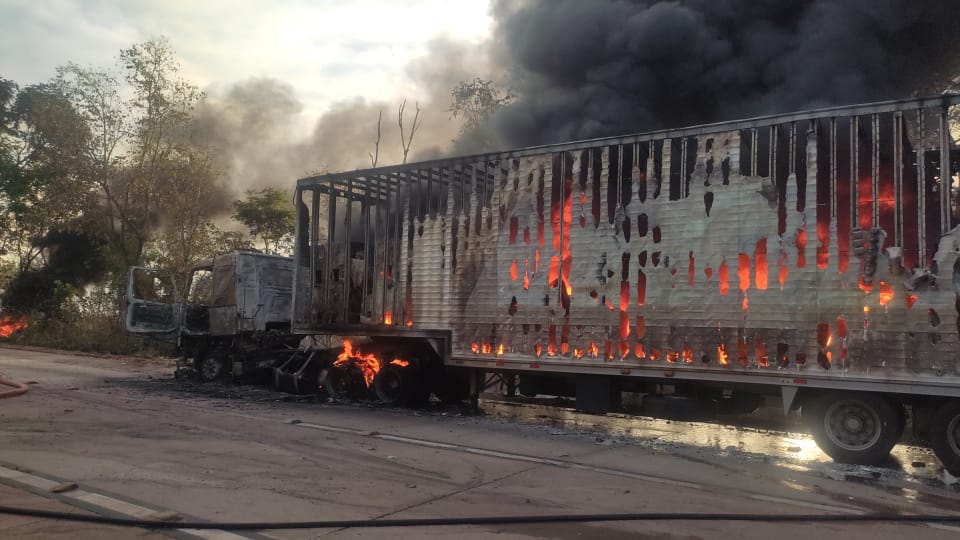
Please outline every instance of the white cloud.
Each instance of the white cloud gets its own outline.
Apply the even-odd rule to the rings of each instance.
[[[340,0],[245,1],[211,0],[124,1],[120,0],[67,1],[63,0],[0,0],[0,75],[24,85],[50,79],[56,66],[70,61],[99,66],[112,64],[121,49],[160,35],[166,36],[181,58],[185,77],[205,87],[228,84],[254,77],[268,77],[288,82],[305,104],[305,116],[316,116],[335,102],[359,96],[367,99],[392,101],[424,91],[405,73],[406,64],[427,52],[427,41],[440,34],[478,43],[488,36],[490,23],[486,0],[356,0],[348,3]]]

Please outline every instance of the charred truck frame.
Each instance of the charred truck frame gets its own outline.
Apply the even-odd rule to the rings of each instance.
[[[292,332],[298,335],[367,336],[369,341],[341,354],[324,368],[328,387],[345,392],[360,377],[400,396],[430,392],[461,398],[469,382],[475,396],[484,372],[519,376],[521,392],[574,392],[581,408],[600,412],[616,406],[620,390],[655,392],[662,388],[750,405],[759,394],[780,396],[785,411],[801,407],[821,448],[836,459],[869,463],[883,459],[904,431],[906,409],[949,469],[960,470],[960,363],[958,359],[960,248],[957,148],[950,121],[960,97],[946,96],[826,109],[642,134],[310,177],[298,181]],[[363,369],[366,356],[374,359],[384,376]]]
[[[149,268],[133,267],[129,269],[127,282],[125,324],[128,332],[176,342],[183,355],[183,364],[195,370],[202,381],[212,381],[275,366],[277,358],[288,358],[297,348],[299,340],[290,333],[290,315],[293,259],[248,251],[236,251],[196,263],[184,278],[184,283],[177,287],[178,279]]]

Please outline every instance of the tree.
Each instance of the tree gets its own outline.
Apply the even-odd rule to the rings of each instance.
[[[181,277],[184,284],[189,270],[196,261],[216,255],[221,231],[214,224],[211,217],[223,207],[223,189],[219,181],[219,174],[213,167],[209,157],[199,151],[191,151],[171,163],[166,173],[166,180],[158,191],[157,210],[160,218],[148,247],[152,257],[158,265]]]
[[[146,255],[176,273],[213,252],[214,238],[218,233],[210,218],[225,206],[226,192],[208,151],[196,138],[192,116],[193,109],[203,96],[197,87],[181,78],[179,64],[168,42],[162,38],[135,45],[121,52],[119,72],[86,68],[71,64],[58,69],[57,84],[73,102],[91,128],[92,136],[86,148],[88,166],[86,173],[99,189],[101,203],[100,225],[109,240],[110,270],[118,295],[128,266],[142,263]]]
[[[82,149],[89,138],[88,129],[68,99],[54,85],[42,84],[18,89],[15,84],[5,81],[0,86],[0,199],[0,218],[4,233],[0,238],[0,249],[10,252],[17,258],[18,269],[21,273],[41,263],[44,253],[38,241],[54,229],[64,229],[76,226],[91,202],[91,187],[80,173],[83,167]]]
[[[476,78],[471,81],[461,81],[451,92],[452,101],[449,110],[454,118],[461,118],[464,122],[460,134],[478,129],[499,108],[512,102],[516,97],[515,92],[500,90],[493,81]]]
[[[271,253],[276,253],[289,250],[289,245],[292,240],[296,221],[295,211],[292,205],[290,196],[284,191],[272,188],[265,188],[260,190],[247,190],[245,199],[234,201],[234,219],[247,226],[252,237],[260,239],[264,244],[264,251]]]

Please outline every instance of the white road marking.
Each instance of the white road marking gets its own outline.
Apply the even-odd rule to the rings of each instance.
[[[129,518],[142,519],[156,512],[160,509],[150,508],[80,488],[69,492],[61,494],[54,500],[71,499],[82,502],[89,506],[115,513]],[[48,491],[62,483],[0,465],[0,479],[6,479],[14,483]],[[173,529],[203,540],[248,540],[249,536],[243,536],[221,530],[189,529]]]
[[[801,507],[827,511],[832,512],[836,512],[854,515],[862,515],[866,513],[865,511],[842,506],[828,505],[780,497],[756,494],[750,496],[750,498],[763,501],[781,503]]]

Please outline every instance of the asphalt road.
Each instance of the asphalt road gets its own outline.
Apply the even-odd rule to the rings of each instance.
[[[459,415],[456,410],[413,411],[288,400],[265,390],[238,391],[213,387],[202,390],[172,382],[172,366],[168,361],[87,357],[62,353],[0,348],[0,372],[32,387],[25,396],[0,401],[0,504],[24,503],[79,512],[119,516],[160,517],[174,513],[186,519],[213,521],[279,521],[634,512],[724,512],[858,514],[877,513],[953,513],[960,509],[960,493],[936,474],[845,468],[826,463],[718,444],[703,424],[674,422],[655,439],[622,429],[623,419],[604,417],[589,425],[566,426],[555,422],[535,422],[498,413],[480,417]],[[960,527],[877,524],[653,523],[618,522],[553,525],[519,525],[393,529],[346,529],[231,533],[181,531],[164,534],[194,538],[469,538],[473,539],[584,538],[846,538],[960,538]],[[0,516],[0,538],[155,538],[158,532],[72,527],[57,522]],[[761,439],[766,435],[752,430],[750,437]],[[605,429],[605,422],[622,427]]]

